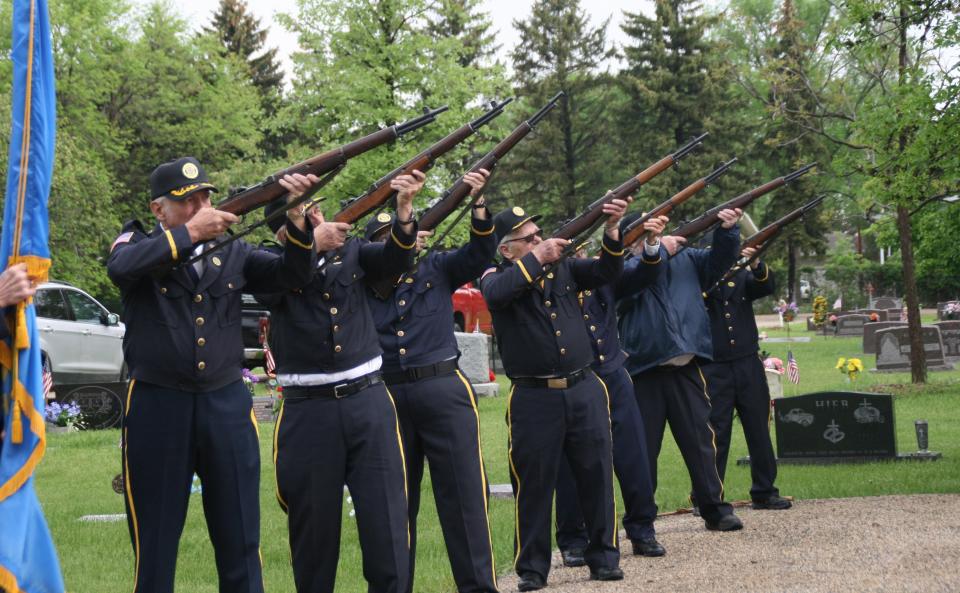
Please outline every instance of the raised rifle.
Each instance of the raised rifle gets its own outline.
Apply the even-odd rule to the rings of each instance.
[[[735,156],[730,161],[723,163],[715,170],[708,175],[694,182],[664,202],[629,224],[623,231],[621,239],[624,247],[629,247],[641,239],[646,233],[642,225],[652,218],[668,214],[675,208],[703,189],[717,180],[738,160]]]
[[[462,126],[400,166],[373,183],[366,193],[346,201],[341,210],[334,215],[332,221],[352,224],[387,203],[396,195],[396,191],[391,189],[390,182],[398,176],[417,170],[425,172],[434,166],[435,161],[472,135],[480,128],[500,115],[504,109],[513,99],[509,98],[499,103],[491,102],[489,110],[478,118]]]
[[[651,165],[613,190],[609,190],[605,195],[589,205],[585,212],[564,223],[550,237],[571,240],[559,259],[543,266],[543,270],[538,278],[555,268],[557,264],[574,253],[578,245],[588,238],[603,222],[603,206],[615,199],[625,199],[646,183],[662,172],[673,166],[699,146],[708,133],[703,133],[675,151]]]
[[[689,239],[711,229],[719,223],[719,212],[725,209],[743,209],[760,197],[794,181],[815,167],[817,163],[811,163],[787,175],[779,177],[706,211],[698,217],[691,221],[683,223],[674,230],[670,235],[679,236]]]
[[[468,172],[476,172],[484,168],[492,174],[501,159],[535,128],[538,123],[552,110],[564,95],[563,90],[552,97],[539,111],[516,127],[510,134],[503,139],[489,152],[471,166]],[[422,231],[433,231],[451,214],[460,207],[472,189],[461,177],[449,188],[444,192],[438,201],[427,209],[419,218],[418,228]],[[472,201],[430,246],[438,245],[473,205]]]
[[[783,231],[785,227],[803,216],[809,211],[816,207],[824,200],[826,196],[822,195],[763,228],[743,241],[741,245],[741,251],[748,248],[755,248],[755,253],[749,258],[743,257],[712,286],[708,289],[706,294],[710,294],[720,286],[734,277],[739,271],[758,259],[769,247],[773,242]]]
[[[523,139],[554,107],[564,94],[561,90],[549,102],[530,118],[522,123],[470,168],[469,172],[476,172],[484,168],[492,174],[499,161]],[[472,189],[462,177],[441,196],[437,202],[430,207],[419,217],[418,231],[432,231],[463,203]],[[401,275],[369,285],[371,289],[377,297],[383,299],[387,298],[400,279]],[[429,248],[419,255],[419,260],[424,257],[448,235],[450,231],[469,209],[472,205],[472,200]]]
[[[439,114],[447,110],[447,105],[433,110],[425,109],[423,114],[408,121],[383,128],[371,134],[315,156],[273,174],[256,185],[234,193],[216,205],[217,209],[241,216],[286,195],[287,191],[278,182],[283,176],[291,174],[316,175],[322,179],[302,195],[271,215],[270,220],[283,216],[289,209],[306,203],[324,186],[332,180],[346,164],[348,160],[382,145],[433,122]],[[252,224],[224,240],[213,244],[202,253],[186,261],[182,265],[190,264],[205,256],[246,235],[269,221],[265,218]]]

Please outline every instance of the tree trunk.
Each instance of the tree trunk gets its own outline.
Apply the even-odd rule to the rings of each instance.
[[[788,239],[787,244],[787,303],[798,302],[800,294],[799,294],[797,274],[797,249],[794,241]]]
[[[916,288],[915,267],[912,246],[911,224],[909,216],[909,209],[903,206],[897,206],[897,224],[899,233],[902,264],[902,275],[904,283],[908,315],[908,331],[910,343],[911,373],[913,383],[925,383],[927,372],[925,354],[922,341],[920,311],[917,287]]]

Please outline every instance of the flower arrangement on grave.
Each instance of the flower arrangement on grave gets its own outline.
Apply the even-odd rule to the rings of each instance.
[[[943,310],[943,320],[956,320],[960,319],[960,301],[954,301],[946,304]]]
[[[45,407],[45,420],[50,424],[59,427],[65,427],[78,430],[82,420],[82,413],[78,404],[74,402],[63,405],[58,402],[50,402]]]
[[[829,322],[831,326],[836,326],[838,318],[835,314],[831,314],[829,317]]]
[[[774,312],[779,313],[784,322],[788,323],[793,321],[799,313],[799,308],[795,302],[788,303],[781,299],[776,307],[774,307]]]
[[[875,322],[879,321],[879,314],[875,312],[871,312],[873,313],[870,313],[869,318],[871,322]]]
[[[858,358],[848,358],[840,357],[835,368],[846,376],[849,382],[855,382],[864,369],[862,361]]]
[[[819,328],[823,326],[827,319],[827,299],[821,295],[815,297],[813,304],[813,317],[812,321],[815,326]]]
[[[255,395],[255,385],[260,382],[260,378],[247,368],[242,368],[242,379],[245,385],[252,395]]]
[[[765,368],[773,371],[781,375],[784,373],[784,369],[782,359],[778,358],[767,355],[767,356],[763,358],[763,364]]]

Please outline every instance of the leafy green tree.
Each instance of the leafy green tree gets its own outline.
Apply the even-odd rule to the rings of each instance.
[[[297,35],[303,51],[293,56],[296,70],[292,93],[298,100],[285,111],[286,125],[298,132],[298,143],[290,147],[288,159],[297,159],[349,142],[376,129],[412,118],[424,107],[434,108],[444,104],[451,108],[434,123],[398,142],[353,159],[325,193],[336,198],[323,205],[328,214],[336,210],[340,200],[363,193],[369,185],[457,127],[476,117],[480,103],[503,96],[507,87],[501,68],[461,64],[461,41],[456,38],[433,38],[427,31],[427,3],[423,0],[367,1],[299,0],[297,19],[287,15],[281,22]],[[439,161],[431,173],[420,203],[424,204],[462,174],[461,163],[471,154],[469,146],[460,146]],[[483,139],[496,133],[497,128],[484,128],[480,139],[472,139],[466,144],[487,147]]]
[[[481,0],[438,0],[434,5],[428,19],[426,32],[436,39],[457,38],[461,44],[460,65],[464,67],[480,65],[491,62],[501,45],[496,43],[495,33],[491,31],[492,23],[488,13],[480,11]]]
[[[534,3],[529,18],[513,22],[520,34],[520,43],[511,51],[516,89],[521,101],[516,110],[518,117],[527,118],[559,91],[565,94],[554,109],[540,124],[535,134],[528,137],[510,155],[510,166],[501,174],[505,192],[516,202],[533,207],[551,222],[574,216],[587,204],[599,197],[617,181],[620,173],[610,167],[616,147],[609,141],[614,125],[610,107],[617,99],[617,91],[611,77],[602,70],[604,62],[615,55],[606,38],[606,22],[594,28],[577,0],[539,0]]]
[[[281,106],[283,75],[276,48],[265,48],[268,30],[262,27],[259,19],[249,13],[247,5],[243,0],[221,0],[210,25],[204,28],[205,33],[214,36],[223,47],[223,52],[236,56],[246,64],[249,71],[250,79],[259,92],[263,113],[266,119],[274,118]],[[269,156],[279,156],[283,154],[283,138],[275,134],[266,133],[261,146]]]

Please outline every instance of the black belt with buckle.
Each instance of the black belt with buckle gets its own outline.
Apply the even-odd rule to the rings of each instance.
[[[564,377],[542,378],[534,378],[524,377],[510,378],[514,385],[526,387],[533,387],[557,389],[566,389],[572,387],[586,378],[587,374],[584,369],[582,369]]]
[[[458,369],[458,359],[452,359],[429,365],[410,368],[401,371],[393,372],[385,372],[383,375],[384,382],[388,384],[394,384],[414,382],[421,379],[428,378],[451,373]]]
[[[314,386],[284,386],[283,391],[284,399],[323,397],[341,399],[357,393],[366,388],[383,382],[380,372],[376,371],[354,379],[336,384],[330,384]]]

